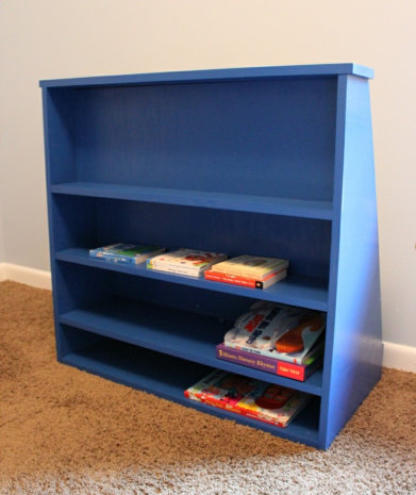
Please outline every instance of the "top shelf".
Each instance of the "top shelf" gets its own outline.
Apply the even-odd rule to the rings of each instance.
[[[85,182],[71,182],[52,185],[50,190],[55,194],[59,194],[102,198],[137,201],[165,204],[209,208],[224,210],[239,211],[287,216],[327,220],[332,220],[333,216],[332,202],[318,201],[251,195],[211,192],[164,188]]]
[[[368,79],[373,77],[373,69],[353,63],[300,65],[292,66],[273,66],[246,68],[216,69],[206,70],[182,71],[155,73],[103,76],[48,80],[43,80],[39,83],[41,87],[69,87],[112,86],[131,84],[165,84],[201,82],[209,82],[233,80],[244,80],[289,77],[310,77],[352,75]]]

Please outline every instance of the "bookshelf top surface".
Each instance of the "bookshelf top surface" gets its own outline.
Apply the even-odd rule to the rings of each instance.
[[[310,77],[348,75],[353,75],[368,79],[373,77],[373,69],[353,63],[336,64],[301,65],[287,66],[274,66],[243,68],[236,68],[166,72],[120,75],[86,77],[61,79],[41,80],[39,85],[44,88],[53,87],[76,87],[109,86],[140,84],[164,84],[186,82],[206,82],[276,78],[293,77]]]

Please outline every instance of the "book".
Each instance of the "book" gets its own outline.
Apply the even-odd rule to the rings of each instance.
[[[222,253],[217,253],[183,248],[178,250],[156,256],[147,260],[147,269],[162,271],[195,277],[200,277],[204,271],[208,269],[214,264],[222,260],[226,259],[226,255]]]
[[[202,402],[220,408],[239,413],[239,409],[235,406],[240,400],[257,386],[256,380],[218,370],[214,370],[191,387],[184,391],[185,397]]]
[[[152,245],[139,245],[118,243],[89,250],[89,255],[93,257],[103,258],[104,259],[116,263],[139,264],[145,262],[148,258],[164,252],[165,248]]]
[[[308,402],[310,395],[287,388],[219,370],[215,370],[207,376],[183,392],[185,397],[244,416],[249,417],[280,427],[286,427]]]
[[[286,324],[296,313],[296,309],[265,302],[254,304],[247,313],[244,313],[238,317],[233,326],[224,336],[224,344],[228,346],[253,352],[269,356],[274,352],[276,340],[286,331]]]
[[[230,275],[234,275],[251,278],[262,281],[268,276],[283,269],[287,269],[289,265],[288,260],[283,259],[246,255],[241,255],[215,264],[214,271],[224,273]]]
[[[251,392],[237,403],[237,407],[243,415],[256,419],[275,426],[284,428],[288,426],[293,420],[304,408],[310,400],[310,395],[295,391],[278,385],[263,383],[256,390]]]
[[[292,363],[267,356],[226,346],[225,344],[218,344],[216,347],[216,358],[237,364],[261,370],[262,371],[297,380],[298,381],[305,381],[314,371],[320,367],[322,363],[323,345],[322,339],[310,352],[304,360],[304,364],[298,364]]]
[[[224,336],[224,343],[227,347],[245,351],[284,361],[305,365],[310,352],[325,330],[325,318],[324,313],[265,302],[254,303],[249,312],[243,314],[235,321],[234,325]]]
[[[245,277],[238,275],[233,275],[215,271],[215,264],[213,269],[206,270],[204,273],[204,277],[208,280],[231,284],[251,288],[262,289],[266,289],[281,280],[285,278],[287,274],[287,269],[282,269],[272,273],[261,280],[255,278]]]
[[[305,313],[296,325],[292,327],[277,339],[275,346],[276,349],[279,354],[293,354],[302,352],[312,346],[323,330],[324,324],[324,318],[322,313],[309,314]]]

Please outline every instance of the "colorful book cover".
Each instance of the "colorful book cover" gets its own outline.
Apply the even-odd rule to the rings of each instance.
[[[315,346],[304,360],[304,364],[298,364],[290,363],[286,361],[282,361],[272,357],[265,356],[255,353],[229,347],[224,344],[220,344],[216,346],[217,358],[270,373],[300,381],[304,381],[322,364],[323,342]]]
[[[106,259],[106,260],[118,263],[122,263],[137,264],[142,263],[149,258],[165,251],[165,248],[152,245],[139,245],[118,243],[89,250],[90,256]]]
[[[184,392],[185,396],[192,400],[198,401],[248,417],[281,427],[286,427],[290,422],[303,408],[307,403],[309,399],[308,395],[288,388],[233,374],[216,370]]]
[[[169,266],[164,265],[160,267],[157,265],[148,266],[150,265],[148,263],[146,266],[149,270],[162,272],[166,273],[170,273],[175,275],[186,276],[194,278],[198,278],[201,277],[201,273],[202,272],[176,266],[175,267]]]
[[[182,248],[178,250],[160,255],[147,260],[147,268],[162,271],[168,271],[174,273],[177,271],[177,273],[198,276],[214,264],[226,258],[226,255],[222,253],[216,253]]]
[[[191,399],[195,400],[234,412],[238,412],[236,405],[240,400],[250,392],[254,390],[258,385],[256,380],[218,370],[215,370],[184,392],[185,396]]]
[[[323,313],[314,312],[313,314],[307,314],[301,318],[299,322],[277,339],[275,346],[275,357],[278,359],[295,363],[303,363],[309,352],[314,346],[324,332],[325,328],[325,317]]]
[[[268,356],[274,351],[276,341],[285,331],[287,321],[296,314],[296,310],[275,304],[271,303],[263,303],[265,304],[256,305],[254,309],[240,316],[234,323],[234,327],[224,334],[224,342],[227,346],[259,353]]]
[[[282,269],[287,269],[289,265],[288,260],[275,258],[245,255],[242,255],[216,264],[214,268],[215,271],[233,275],[238,275],[253,278],[260,281],[272,273]]]
[[[243,415],[280,427],[285,428],[306,405],[310,399],[309,395],[291,390],[287,388],[272,384],[261,383],[261,385],[242,399],[237,406]]]
[[[255,304],[251,311],[240,316],[235,323],[233,328],[226,332],[223,343],[228,347],[259,354],[268,357],[297,364],[305,364],[309,353],[325,330],[325,318],[323,313],[297,308],[280,306],[272,303]]]
[[[213,269],[206,270],[204,273],[204,277],[208,280],[231,284],[251,288],[262,289],[266,289],[286,277],[287,273],[287,269],[282,269],[276,272],[273,272],[262,280],[258,280],[254,278],[248,277],[244,277],[240,275],[233,275],[215,271],[215,264]]]

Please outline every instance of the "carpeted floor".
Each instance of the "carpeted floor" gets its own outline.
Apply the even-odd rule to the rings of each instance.
[[[327,452],[317,451],[226,420],[222,420],[56,363],[50,292],[11,282],[2,282],[0,289],[0,494],[63,494],[80,495],[157,494],[234,495],[416,494],[416,374],[385,369],[381,381]]]

